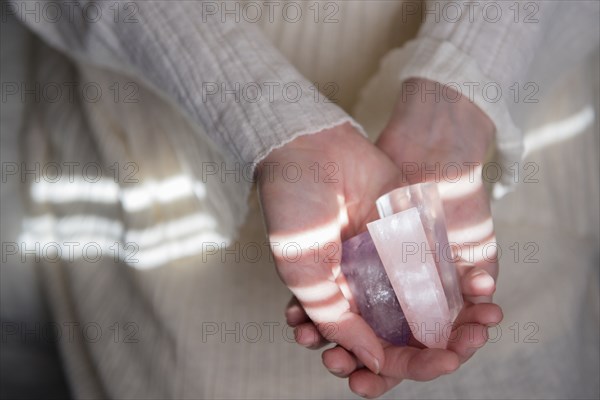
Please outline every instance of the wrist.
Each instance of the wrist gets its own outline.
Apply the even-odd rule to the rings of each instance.
[[[254,174],[260,179],[261,171],[268,166],[280,165],[296,158],[303,154],[308,154],[313,158],[320,155],[326,159],[333,159],[337,158],[336,151],[346,143],[355,139],[363,140],[365,139],[347,122],[336,126],[311,133],[299,136],[279,147],[272,149],[267,156],[258,163]]]

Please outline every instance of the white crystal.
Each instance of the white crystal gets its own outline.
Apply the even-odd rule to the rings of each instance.
[[[432,252],[417,250],[423,246],[427,246],[428,240],[417,208],[412,208],[367,224],[368,229],[400,304],[412,333],[415,338],[429,348],[446,348],[452,321],[450,315],[446,298]]]

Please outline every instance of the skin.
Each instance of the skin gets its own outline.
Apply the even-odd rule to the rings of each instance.
[[[375,146],[346,124],[311,135],[303,136],[272,152],[258,167],[258,186],[264,218],[278,273],[294,295],[286,310],[287,323],[295,328],[296,342],[313,350],[331,342],[336,346],[324,351],[322,357],[325,366],[333,375],[348,379],[351,390],[364,397],[378,397],[405,379],[427,381],[452,372],[471,357],[487,340],[487,327],[502,321],[502,310],[491,302],[498,270],[497,261],[493,254],[480,257],[482,244],[495,242],[488,198],[478,172],[465,168],[447,185],[442,178],[423,174],[438,163],[442,167],[448,163],[483,163],[494,134],[493,124],[477,107],[464,98],[456,102],[417,95],[408,96],[415,86],[423,88],[434,83],[422,80],[410,80],[405,83],[405,93],[399,97],[394,113]],[[450,242],[458,243],[457,253],[463,257],[457,262],[465,304],[454,326],[448,349],[427,349],[416,341],[405,347],[392,346],[377,337],[343,294],[339,271],[341,242],[365,230],[366,223],[378,218],[374,203],[378,197],[392,189],[426,180],[437,180],[440,184]],[[286,173],[286,166],[293,162],[302,175]],[[285,252],[285,248],[302,249],[301,254]],[[323,173],[315,176],[315,164]]]

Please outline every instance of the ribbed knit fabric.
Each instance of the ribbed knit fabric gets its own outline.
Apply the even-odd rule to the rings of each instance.
[[[352,106],[359,89],[384,52],[404,42],[423,15],[425,19],[416,41],[405,49],[413,52],[407,64],[397,66],[400,81],[410,77],[423,77],[445,84],[457,85],[488,114],[496,126],[498,158],[508,177],[508,168],[522,156],[522,136],[508,112],[522,99],[511,101],[511,87],[541,80],[545,76],[532,76],[529,71],[535,58],[553,59],[551,71],[556,73],[577,62],[598,45],[598,2],[584,1],[573,7],[564,2],[516,3],[507,2],[433,1],[418,5],[413,2],[373,2],[367,6],[363,1],[307,3],[288,2],[264,15],[247,11],[252,2],[139,2],[133,24],[106,17],[116,5],[126,9],[126,3],[94,2],[104,17],[92,22],[75,12],[73,20],[31,22],[26,10],[35,8],[36,1],[20,0],[14,8],[21,19],[53,45],[81,62],[123,71],[143,79],[181,107],[225,153],[244,163],[257,163],[272,150],[300,135],[311,133],[348,121],[363,131],[350,117],[323,96],[317,95],[317,89],[339,100],[347,109]],[[256,25],[263,29],[312,82],[299,73],[262,35]],[[500,94],[489,96],[488,85],[500,88]],[[569,56],[558,61],[558,53],[566,48]],[[62,13],[68,16],[71,5],[63,4]],[[582,36],[589,40],[569,40]],[[322,82],[327,75],[333,79]]]
[[[351,109],[373,139],[385,124],[403,78],[419,76],[445,83],[498,83],[506,92],[514,82],[538,81],[542,93],[547,83],[598,46],[598,2],[576,2],[576,6],[541,1],[535,27],[522,24],[528,2],[521,3],[520,23],[513,23],[512,17],[493,24],[462,19],[453,22],[394,1],[281,2],[271,23],[266,14],[256,23],[220,16],[221,1],[140,1],[133,16],[138,22],[124,23],[126,12],[114,23],[114,6],[124,12],[130,2],[58,2],[67,16],[69,7],[94,4],[108,17],[91,23],[75,13],[75,21],[34,20],[28,11],[41,2],[12,1],[17,18],[37,35],[29,62],[30,83],[98,83],[103,89],[135,83],[137,103],[114,102],[111,91],[95,103],[82,99],[26,103],[27,117],[21,133],[22,159],[29,163],[97,163],[107,178],[100,183],[29,181],[23,186],[24,201],[29,205],[19,240],[28,244],[98,243],[107,256],[96,262],[80,258],[40,263],[39,271],[56,321],[64,328],[60,345],[73,392],[79,398],[297,398],[350,397],[342,383],[326,375],[317,356],[290,344],[292,333],[285,330],[282,312],[287,291],[279,282],[267,255],[255,199],[251,196],[250,219],[240,243],[233,241],[246,214],[251,171],[243,171],[238,164],[252,164],[298,135],[314,133],[347,120],[359,126],[348,113]],[[545,351],[537,354],[534,347],[503,342],[487,349],[485,363],[461,369],[458,374],[424,385],[408,383],[389,396],[473,398],[549,394],[561,397],[598,392],[584,374],[596,370],[593,361],[570,356],[570,348],[558,346],[568,332],[570,343],[586,345],[580,338],[568,323],[551,325],[579,313],[586,291],[580,290],[590,279],[585,272],[574,273],[568,263],[577,257],[582,266],[592,258],[589,243],[550,232],[537,275],[527,280],[515,266],[512,281],[505,283],[504,300],[516,299],[511,283],[527,298],[514,306],[520,322],[539,322]],[[475,95],[474,100],[496,124],[499,154],[505,166],[522,153],[521,125],[535,127],[525,116],[529,108],[503,99],[495,104]],[[558,272],[550,287],[565,294],[565,299],[529,296],[536,279],[547,274],[546,265]],[[103,329],[98,341],[79,333],[67,339],[66,323]],[[586,239],[596,217],[587,219],[587,201],[575,217]],[[285,4],[301,8],[304,17],[295,22],[282,17]],[[552,101],[538,105],[537,119],[549,123]],[[129,162],[136,166],[134,179],[114,178],[114,165],[127,175]],[[563,219],[534,225],[531,231],[540,233],[550,226],[565,226]],[[584,165],[597,176],[597,159],[590,155]],[[539,185],[537,200],[554,199],[558,190],[545,194]],[[539,163],[549,168],[566,159],[558,157]],[[261,100],[248,101],[257,86],[262,88]],[[520,245],[532,237],[521,230]],[[499,362],[508,362],[498,380]],[[258,323],[262,338],[252,340]],[[334,103],[315,91],[315,83]],[[252,259],[257,243],[262,257]],[[522,306],[530,302],[541,315]],[[207,166],[217,166],[217,174],[208,173]],[[575,286],[562,288],[568,277]],[[426,19],[417,36],[421,15]],[[491,2],[508,7],[514,2]],[[595,185],[589,198],[598,197]],[[121,251],[115,260],[115,242]],[[509,384],[521,378],[521,387]],[[574,373],[567,386],[562,380]],[[559,251],[564,240],[568,252]]]
[[[61,1],[63,18],[56,23],[43,18],[37,23],[26,12],[40,6],[40,2],[24,0],[15,3],[14,9],[23,21],[51,45],[81,63],[105,68],[134,76],[155,88],[187,114],[195,124],[199,124],[222,151],[243,163],[256,163],[266,156],[273,148],[281,146],[299,135],[311,133],[352,120],[348,115],[324,97],[316,100],[311,84],[266,40],[255,24],[242,22],[237,23],[234,18],[222,18],[220,13],[210,14],[200,1],[144,1],[136,3],[135,22],[128,23],[112,18],[112,7],[118,6],[122,10],[127,10],[127,2],[94,2],[102,17],[95,21],[84,18],[82,13],[75,12],[71,21],[67,16],[73,4]],[[83,8],[89,2],[81,1],[79,7]],[[223,2],[223,7],[233,3]]]
[[[597,21],[600,17],[599,2],[577,1],[577,6],[559,1],[544,1],[535,3],[450,1],[431,1],[423,4],[420,14],[426,17],[417,37],[400,49],[393,50],[386,55],[379,74],[374,76],[365,90],[365,101],[358,104],[355,115],[370,132],[372,121],[389,119],[390,104],[405,79],[413,77],[425,78],[448,86],[471,100],[489,116],[496,128],[496,149],[495,160],[503,170],[497,189],[519,182],[513,169],[523,156],[523,135],[518,123],[523,123],[522,113],[529,100],[535,103],[555,86],[556,77],[578,64],[598,46],[600,33]],[[382,113],[377,107],[383,107],[388,113]],[[503,189],[495,193],[504,193]]]

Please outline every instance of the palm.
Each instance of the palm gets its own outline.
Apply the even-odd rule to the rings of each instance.
[[[358,393],[369,396],[381,395],[403,379],[429,380],[454,370],[486,341],[486,325],[496,323],[501,319],[501,311],[493,304],[466,305],[456,323],[455,334],[476,324],[475,335],[460,335],[461,340],[451,340],[449,350],[425,349],[417,343],[406,347],[390,346],[377,338],[372,330],[360,316],[353,312],[339,282],[339,266],[342,241],[364,230],[366,223],[377,218],[374,202],[381,194],[406,183],[401,176],[401,172],[388,157],[346,125],[323,133],[302,137],[271,153],[260,167],[259,192],[272,249],[279,274],[295,296],[286,311],[288,322],[296,328],[296,342],[310,348],[317,348],[330,340],[340,345],[323,353],[324,364],[334,374],[345,377],[349,375],[351,388]],[[482,291],[477,287],[472,268],[461,281],[463,293],[476,295],[489,294],[494,290],[494,285]],[[460,208],[447,210],[453,220],[460,220]],[[399,154],[392,151],[390,145],[384,150],[397,163]],[[286,166],[292,164],[290,171],[302,170],[302,175],[285,173]],[[295,250],[291,256],[285,248]],[[316,174],[316,168],[324,174]]]
[[[350,311],[350,305],[336,281],[339,274],[341,242],[365,229],[365,224],[376,218],[375,199],[390,189],[398,186],[400,179],[399,171],[388,158],[346,124],[327,132],[303,137],[275,151],[260,165],[259,192],[270,241],[277,269],[282,279],[300,301],[307,314],[319,327],[320,334],[352,351],[372,370],[378,372],[383,362],[383,348],[371,328],[356,314]]]
[[[496,279],[498,272],[498,265],[495,252],[495,238],[488,194],[482,180],[482,168],[493,137],[493,127],[485,115],[465,99],[456,103],[437,102],[410,104],[399,104],[396,112],[376,143],[402,171],[411,171],[406,174],[404,185],[433,180],[438,182],[444,207],[449,239],[451,243],[457,244],[456,253],[463,261],[459,266],[467,265],[482,268]],[[416,106],[424,115],[417,115],[413,110]],[[435,115],[434,119],[424,118],[428,114]],[[491,296],[486,296],[486,300],[491,300]],[[465,268],[461,268],[461,272],[465,272]]]
[[[465,185],[441,185],[450,242],[457,243],[462,254],[459,270],[461,277],[461,288],[465,297],[465,306],[456,320],[448,350],[426,349],[416,341],[405,347],[390,346],[382,341],[384,362],[379,376],[362,367],[365,362],[342,343],[322,353],[324,364],[335,375],[350,378],[350,387],[357,393],[370,397],[379,396],[396,385],[403,379],[429,380],[455,369],[487,341],[487,325],[498,323],[502,317],[501,309],[495,304],[473,304],[472,300],[478,302],[489,301],[496,286],[492,278],[497,276],[497,262],[490,252],[486,257],[476,257],[477,253],[470,242],[479,242],[479,247],[494,240],[488,196],[480,180],[468,179]],[[342,240],[364,230],[364,223],[377,218],[373,204],[377,196],[395,187],[425,181],[419,171],[412,175],[403,176],[399,181],[398,174],[406,164],[424,166],[453,162],[477,160],[481,165],[487,149],[486,144],[466,140],[460,126],[452,125],[448,119],[456,120],[457,108],[448,107],[444,118],[435,120],[441,128],[431,131],[430,119],[403,109],[393,117],[377,144],[400,170],[387,167],[388,161],[374,160],[372,156],[381,157],[381,154],[365,152],[364,148],[343,148],[350,157],[342,157],[340,167],[346,178],[336,190],[335,196],[341,195],[342,213],[348,223],[340,226]],[[298,343],[310,348],[319,348],[330,338],[318,331],[313,322],[316,321],[306,303],[293,298],[286,312],[289,324],[296,327]],[[464,118],[457,118],[477,126],[477,116],[475,121]],[[425,106],[421,104],[417,107],[421,112]],[[461,334],[469,329],[470,335]]]

